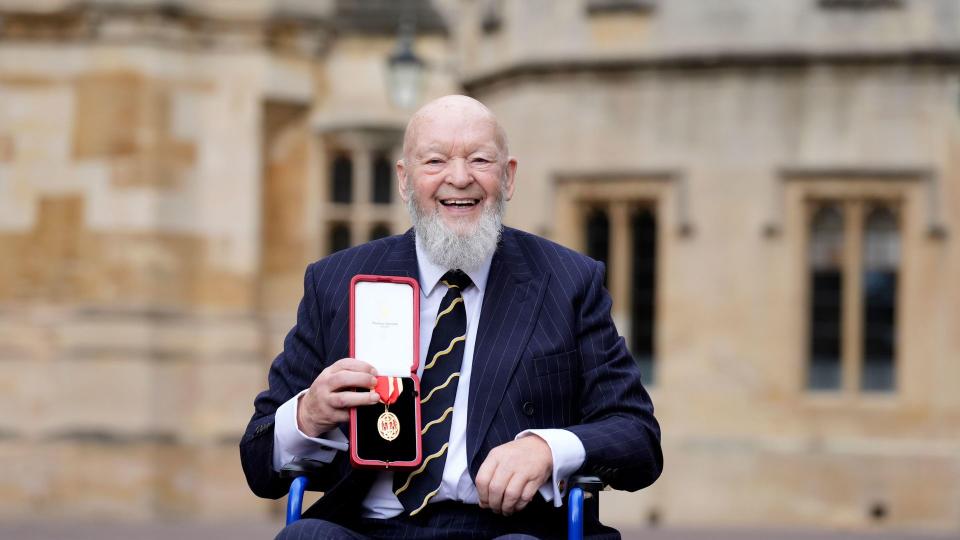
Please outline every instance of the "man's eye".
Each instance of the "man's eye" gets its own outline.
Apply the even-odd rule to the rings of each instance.
[[[437,158],[434,158],[427,160],[426,164],[439,164],[443,162],[439,159]]]
[[[490,161],[485,158],[475,158],[473,159],[474,163],[484,164],[489,163],[489,162]]]

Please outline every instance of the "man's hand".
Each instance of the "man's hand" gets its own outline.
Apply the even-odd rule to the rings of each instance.
[[[508,516],[526,507],[537,493],[538,489],[552,476],[553,459],[550,447],[544,440],[535,435],[529,435],[492,449],[478,471],[476,482],[481,508],[490,508],[495,512]]]
[[[323,370],[316,378],[307,392],[297,402],[297,420],[298,428],[309,437],[317,437],[330,430],[338,424],[349,419],[349,408],[371,404],[379,402],[379,395],[372,390],[376,384],[376,371],[369,363],[345,357]],[[356,392],[357,388],[369,388],[370,392]]]

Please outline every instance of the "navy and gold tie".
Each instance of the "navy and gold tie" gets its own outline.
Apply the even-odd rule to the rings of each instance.
[[[394,491],[406,511],[412,516],[420,512],[439,491],[449,442],[454,404],[466,339],[466,313],[461,292],[472,284],[470,278],[459,269],[445,273],[441,281],[448,289],[440,304],[427,354],[420,384],[423,461],[419,467],[407,473],[397,472],[394,478]]]

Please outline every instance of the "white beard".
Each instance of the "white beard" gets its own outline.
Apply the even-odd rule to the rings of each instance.
[[[502,229],[502,220],[506,205],[504,193],[500,193],[495,204],[485,208],[476,223],[471,223],[466,219],[459,221],[451,229],[441,217],[438,208],[431,212],[423,212],[411,188],[408,193],[406,206],[411,218],[414,230],[423,250],[433,264],[451,270],[457,269],[468,271],[476,270],[487,258],[492,256],[498,245]]]

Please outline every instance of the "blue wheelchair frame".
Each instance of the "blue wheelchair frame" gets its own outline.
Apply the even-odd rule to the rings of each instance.
[[[575,476],[570,480],[571,487],[568,493],[567,505],[568,509],[568,540],[581,540],[583,536],[584,516],[589,513],[594,520],[598,519],[599,507],[599,491],[604,487],[599,478],[590,476]],[[301,518],[304,493],[309,489],[309,475],[325,464],[313,460],[298,458],[281,468],[281,476],[292,479],[288,497],[286,517],[286,524],[289,525]]]

